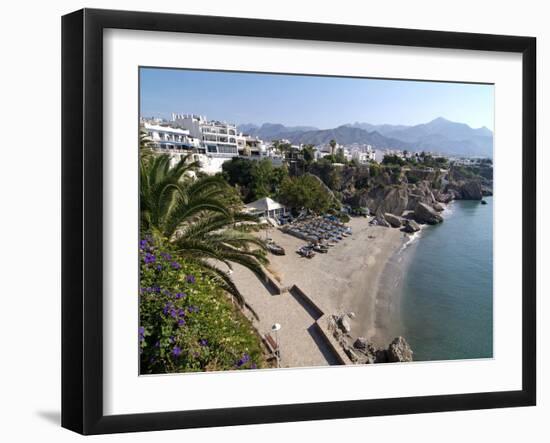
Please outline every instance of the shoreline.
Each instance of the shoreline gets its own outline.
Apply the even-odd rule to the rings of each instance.
[[[427,224],[420,224],[420,231],[407,235],[408,239],[404,241],[401,247],[387,260],[386,265],[381,274],[381,282],[378,288],[376,297],[377,301],[376,307],[374,335],[370,338],[375,345],[380,346],[384,346],[397,336],[402,336],[407,340],[407,335],[401,308],[403,304],[404,296],[402,285],[405,274],[411,263],[414,258],[414,252],[410,250],[415,247],[417,242],[421,241],[424,231],[433,227]],[[445,209],[440,213],[445,220],[453,211],[454,200],[445,205]]]
[[[275,228],[269,230],[268,236],[285,249],[287,255],[281,256],[269,255],[270,263],[268,270],[278,280],[282,287],[297,286],[328,315],[340,315],[352,312],[356,315],[350,321],[352,337],[364,337],[379,346],[386,347],[396,335],[391,335],[402,328],[396,316],[401,303],[396,297],[395,291],[387,277],[392,266],[402,268],[401,263],[394,257],[403,257],[400,253],[411,237],[399,229],[369,225],[369,218],[352,217],[348,225],[353,229],[353,235],[345,239],[329,250],[328,254],[318,254],[311,259],[300,257],[295,251],[306,242],[286,234]],[[234,279],[250,304],[260,316],[257,326],[261,332],[267,331],[272,324],[280,323],[282,327],[280,332],[281,346],[290,354],[284,363],[288,367],[313,365],[316,350],[311,350],[311,356],[304,342],[310,340],[310,348],[316,345],[308,336],[307,331],[312,319],[306,314],[291,294],[272,295],[251,280],[252,272],[235,268]],[[302,348],[300,352],[291,352],[294,347]],[[260,235],[265,236],[265,230]]]

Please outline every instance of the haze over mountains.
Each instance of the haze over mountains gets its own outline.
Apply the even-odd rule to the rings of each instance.
[[[485,127],[475,129],[463,123],[456,123],[440,117],[427,123],[412,126],[383,124],[379,125],[358,122],[344,125],[331,129],[321,129],[305,126],[288,127],[281,124],[264,123],[260,126],[252,124],[239,125],[239,130],[245,133],[256,136],[268,141],[279,139],[287,139],[294,143],[301,143],[324,144],[333,139],[342,144],[362,143],[369,144],[379,149],[390,148],[420,152],[429,151],[462,156],[475,156],[492,157],[493,143],[493,133]]]

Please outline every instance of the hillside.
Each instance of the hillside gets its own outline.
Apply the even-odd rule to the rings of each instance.
[[[357,123],[343,125],[332,129],[319,129],[306,126],[297,126],[289,127],[281,124],[265,123],[260,126],[249,124],[239,126],[240,130],[259,137],[267,141],[278,139],[287,139],[294,143],[326,144],[333,139],[342,144],[358,143],[363,144],[370,144],[379,149],[392,148],[419,152],[424,151],[438,152],[451,155],[492,157],[493,145],[493,133],[485,127],[475,129],[463,123],[453,122],[440,117],[427,123],[412,126],[383,124],[377,125],[366,123]]]

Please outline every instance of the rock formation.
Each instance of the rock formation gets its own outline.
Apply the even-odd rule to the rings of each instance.
[[[403,362],[408,362],[413,361],[413,352],[406,340],[400,336],[395,338],[386,349],[376,347],[364,337],[358,337],[351,347],[345,343],[343,345],[344,350],[353,362],[359,364]]]
[[[390,227],[391,226],[388,222],[384,217],[383,215],[379,214],[377,214],[370,222],[371,225],[386,227]]]
[[[415,220],[419,223],[426,224],[436,224],[442,222],[443,220],[442,216],[435,211],[432,207],[426,204],[422,203],[418,203],[414,211],[414,216]]]
[[[393,227],[396,228],[401,227],[402,223],[402,218],[391,213],[385,213],[384,216],[385,220]]]
[[[394,339],[390,344],[387,350],[387,358],[389,362],[409,362],[413,360],[413,353],[408,343],[403,337],[399,336]]]
[[[404,223],[404,227],[403,230],[408,233],[412,233],[416,232],[420,230],[420,226],[413,220],[409,219],[405,219]]]

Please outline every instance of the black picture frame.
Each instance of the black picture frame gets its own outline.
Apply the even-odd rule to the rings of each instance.
[[[62,21],[62,426],[82,434],[94,434],[296,421],[524,406],[536,405],[536,38],[525,37],[416,30],[189,15],[85,9],[63,16]],[[523,74],[522,124],[523,240],[522,277],[522,390],[512,391],[299,404],[106,416],[103,412],[102,274],[103,258],[103,182],[102,118],[103,31],[109,28],[308,40],[506,52],[522,54]]]

